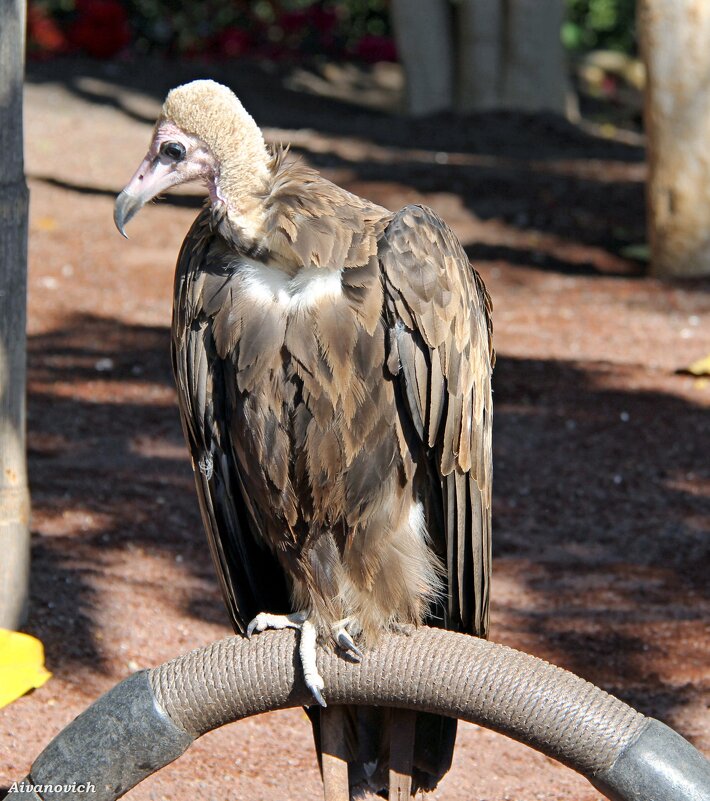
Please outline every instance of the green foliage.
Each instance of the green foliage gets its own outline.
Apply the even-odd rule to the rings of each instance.
[[[636,0],[566,0],[567,10],[567,18],[562,29],[563,44],[571,51],[583,52],[595,49],[607,49],[620,51],[629,54],[635,54],[637,49],[635,16],[636,12]]]

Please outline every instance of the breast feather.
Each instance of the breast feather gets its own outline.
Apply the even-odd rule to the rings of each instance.
[[[325,300],[336,301],[342,294],[342,270],[313,267],[300,269],[295,275],[291,276],[277,265],[260,262],[245,258],[240,261],[237,269],[243,292],[249,300],[261,304],[276,305],[285,315],[306,310]]]

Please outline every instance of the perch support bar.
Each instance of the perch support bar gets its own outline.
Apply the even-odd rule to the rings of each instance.
[[[691,744],[661,722],[648,718],[585,680],[537,658],[488,641],[436,629],[422,628],[388,636],[358,664],[349,663],[329,648],[319,649],[318,668],[324,679],[327,703],[391,706],[435,712],[469,721],[505,734],[552,757],[579,772],[612,801],[710,801],[710,764]],[[104,695],[56,736],[35,761],[25,785],[44,786],[39,793],[30,788],[11,795],[11,801],[35,801],[54,798],[114,801],[150,774],[179,757],[197,737],[224,724],[267,711],[312,703],[298,664],[295,631],[266,632],[250,640],[232,636],[125,679]]]

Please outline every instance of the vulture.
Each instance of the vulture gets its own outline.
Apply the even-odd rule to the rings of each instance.
[[[171,187],[191,181],[206,183],[209,198],[186,236],[177,261],[172,324],[172,360],[184,433],[191,454],[201,514],[234,630],[246,636],[274,627],[299,629],[299,657],[314,703],[308,709],[329,800],[369,790],[394,799],[434,788],[451,764],[457,721],[425,713],[361,707],[325,708],[328,694],[315,664],[317,642],[337,649],[346,660],[357,660],[388,630],[425,623],[485,638],[488,630],[491,565],[491,375],[494,362],[490,297],[452,230],[429,208],[412,204],[394,213],[335,185],[281,147],[269,148],[259,127],[230,89],[207,79],[178,86],[167,95],[146,156],[116,201],[114,219],[120,232],[145,203]],[[335,731],[342,746],[335,774],[324,769],[323,741]],[[406,770],[389,770],[389,755],[395,751]]]

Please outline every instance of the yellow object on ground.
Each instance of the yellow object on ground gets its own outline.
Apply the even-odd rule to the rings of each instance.
[[[710,376],[710,355],[707,356],[696,361],[687,368],[687,372],[697,376]]]
[[[37,639],[29,635],[0,628],[0,708],[4,707],[30,690],[41,687],[52,675],[44,666],[44,651],[43,644]]]

